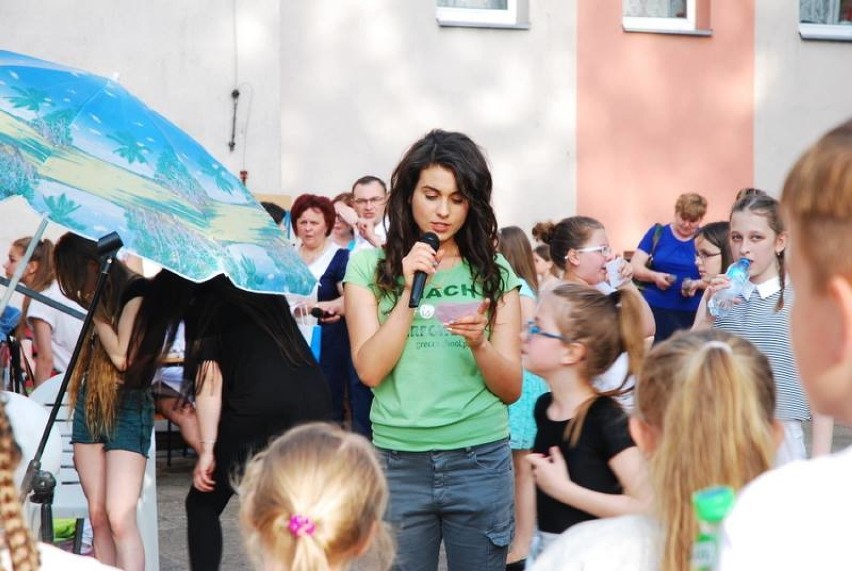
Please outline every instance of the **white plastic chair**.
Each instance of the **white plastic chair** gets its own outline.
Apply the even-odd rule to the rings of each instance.
[[[16,489],[20,490],[25,473],[38,448],[44,427],[48,419],[48,412],[44,406],[22,395],[12,392],[3,391],[1,398],[4,402],[4,407],[14,433],[15,439],[21,450],[22,456],[14,475],[14,481]],[[57,479],[60,470],[62,447],[61,439],[57,433],[51,432],[41,459],[41,469],[50,473]],[[38,535],[40,521],[40,505],[33,504],[28,497],[24,502],[24,512],[31,530]]]
[[[54,497],[53,510],[54,517],[79,519],[88,517],[87,503],[73,461],[73,449],[71,442],[73,416],[69,410],[67,392],[55,421],[53,430],[58,432],[62,443],[62,459]],[[157,514],[156,477],[156,459],[155,436],[152,429],[152,435],[143,483],[142,493],[137,508],[137,521],[145,549],[146,571],[159,571],[159,548]],[[53,406],[64,375],[60,374],[49,379],[31,392],[30,398],[44,405],[48,413]]]

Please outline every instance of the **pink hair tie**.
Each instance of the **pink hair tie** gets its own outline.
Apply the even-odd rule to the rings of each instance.
[[[316,529],[316,527],[312,520],[306,516],[300,515],[292,515],[289,521],[288,529],[293,536],[299,538],[305,536],[313,536]]]

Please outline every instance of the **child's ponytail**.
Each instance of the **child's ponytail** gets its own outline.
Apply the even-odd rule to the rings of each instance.
[[[660,430],[662,435],[651,459],[651,472],[655,489],[661,491],[657,499],[657,511],[666,533],[661,560],[662,571],[673,571],[688,568],[691,545],[697,531],[691,500],[692,493],[708,486],[725,484],[737,489],[771,467],[774,451],[772,428],[775,400],[771,369],[766,358],[747,341],[716,329],[698,332],[679,333],[653,349],[639,373],[636,390],[636,413],[645,423]]]
[[[240,520],[248,551],[263,568],[264,561],[274,561],[291,571],[326,571],[333,566],[346,565],[373,544],[381,569],[389,568],[393,555],[393,549],[388,530],[382,520],[387,503],[388,491],[382,470],[372,446],[364,438],[328,424],[314,423],[297,427],[277,439],[250,461],[239,487],[241,501]]]
[[[641,326],[643,318],[643,303],[636,291],[628,290],[617,290],[609,296],[614,297],[619,313],[619,330],[623,351],[627,353],[629,358],[627,374],[622,384],[622,388],[630,376],[635,374],[641,368],[645,355],[645,336]]]
[[[608,295],[588,286],[572,283],[564,283],[550,291],[561,303],[557,308],[556,322],[564,338],[583,345],[585,349],[582,374],[590,384],[593,378],[606,372],[623,352],[628,352],[630,363],[627,374],[620,387],[612,391],[596,392],[598,396],[615,396],[623,394],[628,378],[641,364],[644,357],[644,337],[642,327],[642,306],[637,294],[631,291],[616,291]],[[567,424],[565,437],[574,446],[578,440],[585,417],[595,399],[593,398],[579,406],[573,420]]]

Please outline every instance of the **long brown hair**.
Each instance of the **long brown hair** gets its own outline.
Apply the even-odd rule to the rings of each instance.
[[[691,493],[713,485],[729,485],[737,490],[772,466],[775,450],[772,427],[775,404],[775,387],[768,359],[747,340],[717,329],[681,332],[655,347],[649,354],[637,377],[635,416],[662,433],[658,446],[651,456],[651,475],[656,493],[657,511],[666,531],[660,570],[677,571],[689,568],[691,548],[698,529],[691,502]]]
[[[506,259],[516,274],[525,281],[537,296],[539,286],[530,242],[522,229],[516,226],[509,226],[499,229],[499,235],[498,250]]]
[[[586,349],[581,374],[591,385],[591,379],[603,373],[611,367],[622,352],[627,352],[629,361],[627,372],[621,386],[611,391],[595,391],[596,396],[583,403],[566,428],[566,437],[572,446],[576,444],[589,408],[598,396],[615,396],[621,394],[628,378],[642,365],[645,351],[644,336],[642,328],[642,300],[631,290],[618,290],[608,295],[588,286],[574,283],[562,283],[546,294],[548,298],[555,300],[555,320],[562,336],[572,342],[581,343]]]
[[[107,323],[116,331],[122,308],[121,301],[125,289],[136,276],[119,260],[114,261],[109,270],[104,290],[97,307],[90,308],[91,292],[84,290],[96,274],[100,261],[95,242],[67,232],[58,241],[54,250],[56,277],[62,292],[65,296],[93,312],[95,317]],[[95,434],[109,433],[113,430],[118,396],[118,385],[122,376],[96,337],[93,320],[88,328],[81,333],[87,340],[82,348],[79,360],[80,366],[75,367],[69,385],[69,402],[73,409],[84,383],[86,386],[86,420],[88,428]]]
[[[413,217],[411,201],[422,171],[431,166],[440,166],[453,172],[458,191],[468,203],[469,209],[464,223],[455,236],[460,255],[469,265],[474,286],[489,302],[489,321],[493,320],[506,277],[495,259],[497,238],[497,221],[491,204],[492,184],[491,173],[484,155],[475,142],[462,133],[433,130],[411,146],[393,172],[387,206],[389,223],[384,259],[377,266],[376,281],[381,294],[396,299],[401,293],[402,260],[420,237],[420,231]]]

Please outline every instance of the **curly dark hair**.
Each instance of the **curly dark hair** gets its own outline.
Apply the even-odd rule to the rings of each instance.
[[[480,148],[466,134],[435,129],[428,133],[409,148],[393,172],[387,207],[389,223],[384,258],[377,267],[376,282],[383,295],[398,297],[401,293],[402,260],[419,238],[422,231],[415,222],[411,206],[411,201],[422,171],[431,166],[442,166],[454,174],[458,192],[468,201],[469,209],[464,223],[455,236],[460,255],[469,264],[474,287],[480,287],[484,297],[490,301],[489,321],[493,320],[496,303],[501,295],[504,280],[500,267],[496,264],[497,223],[491,204],[492,178],[487,162]]]

